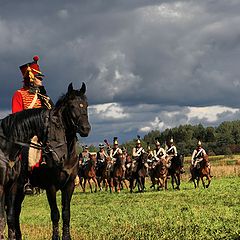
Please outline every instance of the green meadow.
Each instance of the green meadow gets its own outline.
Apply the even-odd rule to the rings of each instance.
[[[72,239],[100,240],[101,239],[162,239],[180,239],[184,240],[191,239],[203,239],[207,240],[226,239],[240,239],[240,178],[236,176],[213,179],[209,189],[203,189],[201,185],[199,189],[194,189],[193,184],[184,179],[180,191],[172,190],[170,185],[168,191],[155,191],[149,189],[149,182],[147,185],[147,191],[143,193],[135,193],[131,194],[125,189],[120,193],[110,193],[105,191],[92,194],[88,191],[84,194],[79,187],[76,188],[72,199],[71,208],[71,227]],[[51,228],[50,213],[45,193],[33,196],[27,196],[24,201],[21,218],[23,238],[31,240],[51,239]],[[59,206],[61,206],[59,193],[58,198]]]

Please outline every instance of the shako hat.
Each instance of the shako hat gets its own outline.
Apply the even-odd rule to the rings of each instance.
[[[118,138],[116,137],[114,137],[113,142],[114,145],[118,145]]]
[[[141,140],[141,138],[138,134],[137,137],[136,144],[141,144],[140,138]]]
[[[155,138],[155,144],[156,146],[160,146],[159,138]]]

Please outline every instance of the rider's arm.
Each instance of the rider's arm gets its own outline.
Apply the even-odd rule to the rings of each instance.
[[[113,157],[113,149],[111,149],[109,155],[112,160]]]
[[[177,156],[177,149],[175,145],[174,148],[174,156]]]
[[[133,158],[134,157],[138,157],[138,155],[136,151],[136,148],[133,148],[132,153]]]
[[[21,93],[18,91],[16,91],[13,96],[12,101],[12,113],[14,113],[24,110],[23,102]]]
[[[198,151],[194,150],[192,156],[191,161],[193,165],[195,159],[194,159],[197,152]]]

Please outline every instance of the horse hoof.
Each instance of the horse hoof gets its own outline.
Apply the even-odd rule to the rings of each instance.
[[[52,240],[60,240],[60,237],[58,236],[52,236]]]
[[[63,235],[62,240],[71,240],[71,237],[69,236],[64,236]]]

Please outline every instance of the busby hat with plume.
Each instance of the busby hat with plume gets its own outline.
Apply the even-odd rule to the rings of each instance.
[[[34,56],[33,59],[33,61],[20,66],[19,68],[20,68],[24,81],[25,84],[33,82],[35,78],[36,77],[40,79],[41,79],[45,76],[44,75],[40,70],[40,68],[38,64],[39,57],[38,56]]]

